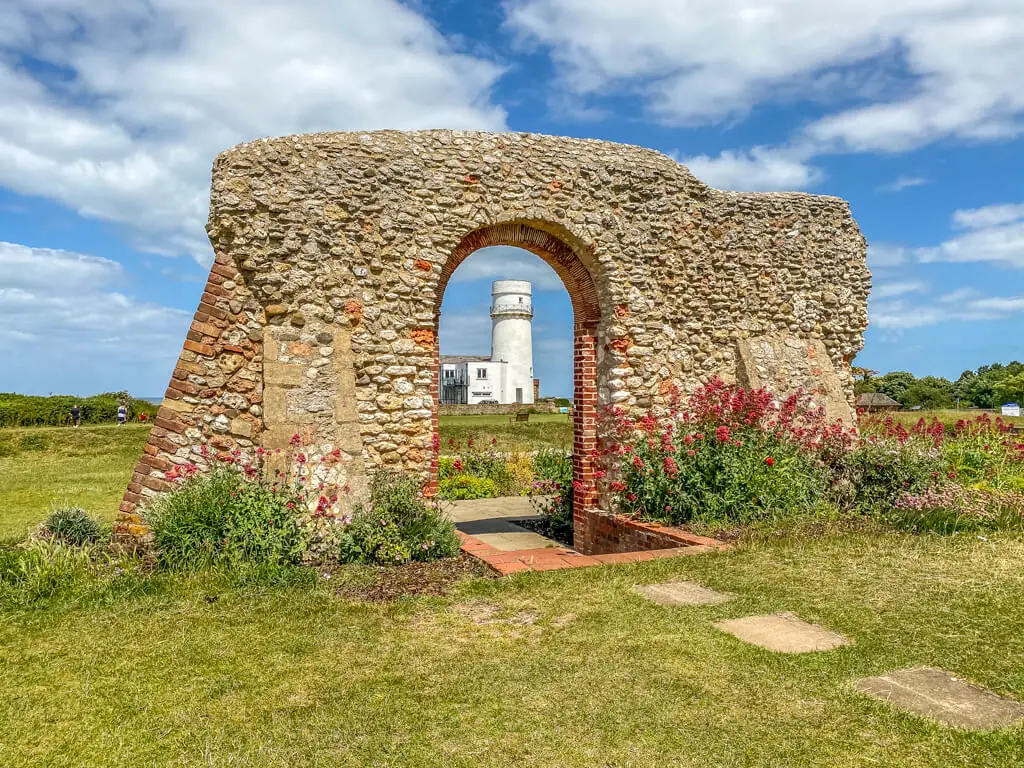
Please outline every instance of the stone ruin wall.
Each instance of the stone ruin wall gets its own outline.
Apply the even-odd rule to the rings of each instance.
[[[321,480],[362,493],[368,472],[381,466],[415,473],[428,480],[436,464],[437,320],[444,286],[459,261],[482,245],[519,245],[545,258],[565,280],[575,311],[577,391],[577,458],[596,446],[596,403],[620,405],[637,414],[661,406],[674,383],[687,392],[715,375],[784,392],[802,386],[816,393],[832,416],[851,417],[853,394],[849,363],[862,345],[869,282],[863,238],[844,200],[804,194],[741,194],[710,189],[672,159],[651,150],[599,141],[508,133],[386,132],[317,134],[256,141],[226,151],[215,160],[208,232],[216,255],[210,277],[147,445],[121,506],[117,534],[133,539],[146,534],[138,504],[169,487],[165,474],[175,464],[208,461],[201,452],[237,451],[250,459],[257,448],[286,448],[292,433],[301,433],[311,458],[337,453]],[[576,476],[592,484],[592,468],[583,458]],[[595,488],[583,500],[599,505]]]

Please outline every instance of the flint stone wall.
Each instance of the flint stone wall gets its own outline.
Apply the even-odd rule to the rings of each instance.
[[[513,133],[495,134],[441,130],[417,132],[327,133],[253,141],[221,153],[214,165],[208,230],[216,260],[150,438],[124,498],[116,533],[131,540],[146,536],[138,505],[169,488],[166,473],[177,463],[207,464],[215,453],[235,451],[250,459],[258,448],[286,448],[291,434],[300,433],[323,482],[361,493],[372,468],[385,467],[416,473],[428,481],[436,474],[437,318],[446,281],[460,261],[481,246],[504,244],[525,247],[550,262],[566,284],[575,310],[575,449],[579,529],[581,510],[603,506],[589,457],[598,444],[600,404],[617,404],[637,414],[662,407],[673,384],[690,391],[714,375],[785,392],[801,386],[815,392],[832,416],[851,417],[853,394],[849,363],[862,345],[869,281],[863,238],[844,200],[804,194],[741,194],[710,189],[674,160],[648,149],[605,142]],[[329,467],[315,461],[336,452]]]

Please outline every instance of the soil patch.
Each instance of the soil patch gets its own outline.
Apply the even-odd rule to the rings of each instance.
[[[430,562],[415,562],[398,566],[381,566],[374,568],[372,578],[364,583],[344,585],[338,588],[337,594],[352,599],[374,602],[388,602],[407,596],[439,596],[447,594],[457,583],[470,578],[498,578],[481,561],[461,552],[458,556]]]

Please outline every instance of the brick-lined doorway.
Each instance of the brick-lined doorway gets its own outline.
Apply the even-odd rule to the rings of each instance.
[[[574,487],[573,510],[575,543],[585,542],[588,521],[587,512],[595,507],[598,501],[595,472],[595,456],[598,446],[597,418],[597,336],[600,312],[597,290],[592,276],[567,238],[551,233],[543,222],[511,222],[481,228],[465,235],[442,268],[435,301],[434,338],[438,338],[438,331],[442,300],[448,283],[456,268],[469,256],[480,249],[492,246],[513,246],[529,251],[550,265],[562,281],[569,295],[573,310],[574,355],[573,360],[573,483]],[[432,385],[434,445],[438,445],[438,408],[440,389],[440,372],[439,349],[435,349]],[[436,450],[431,465],[431,486],[436,487],[438,480],[438,458]]]

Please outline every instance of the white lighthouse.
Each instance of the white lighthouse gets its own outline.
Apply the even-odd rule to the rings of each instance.
[[[532,287],[529,281],[502,280],[493,282],[490,314],[492,319],[491,356],[441,355],[440,360],[439,398],[441,404],[449,405],[508,404],[534,404],[539,383],[533,376],[532,335]]]
[[[492,304],[490,313],[492,320],[492,338],[491,361],[506,363],[502,402],[509,403],[534,403],[532,336],[532,287],[529,281],[501,280],[492,283]]]

